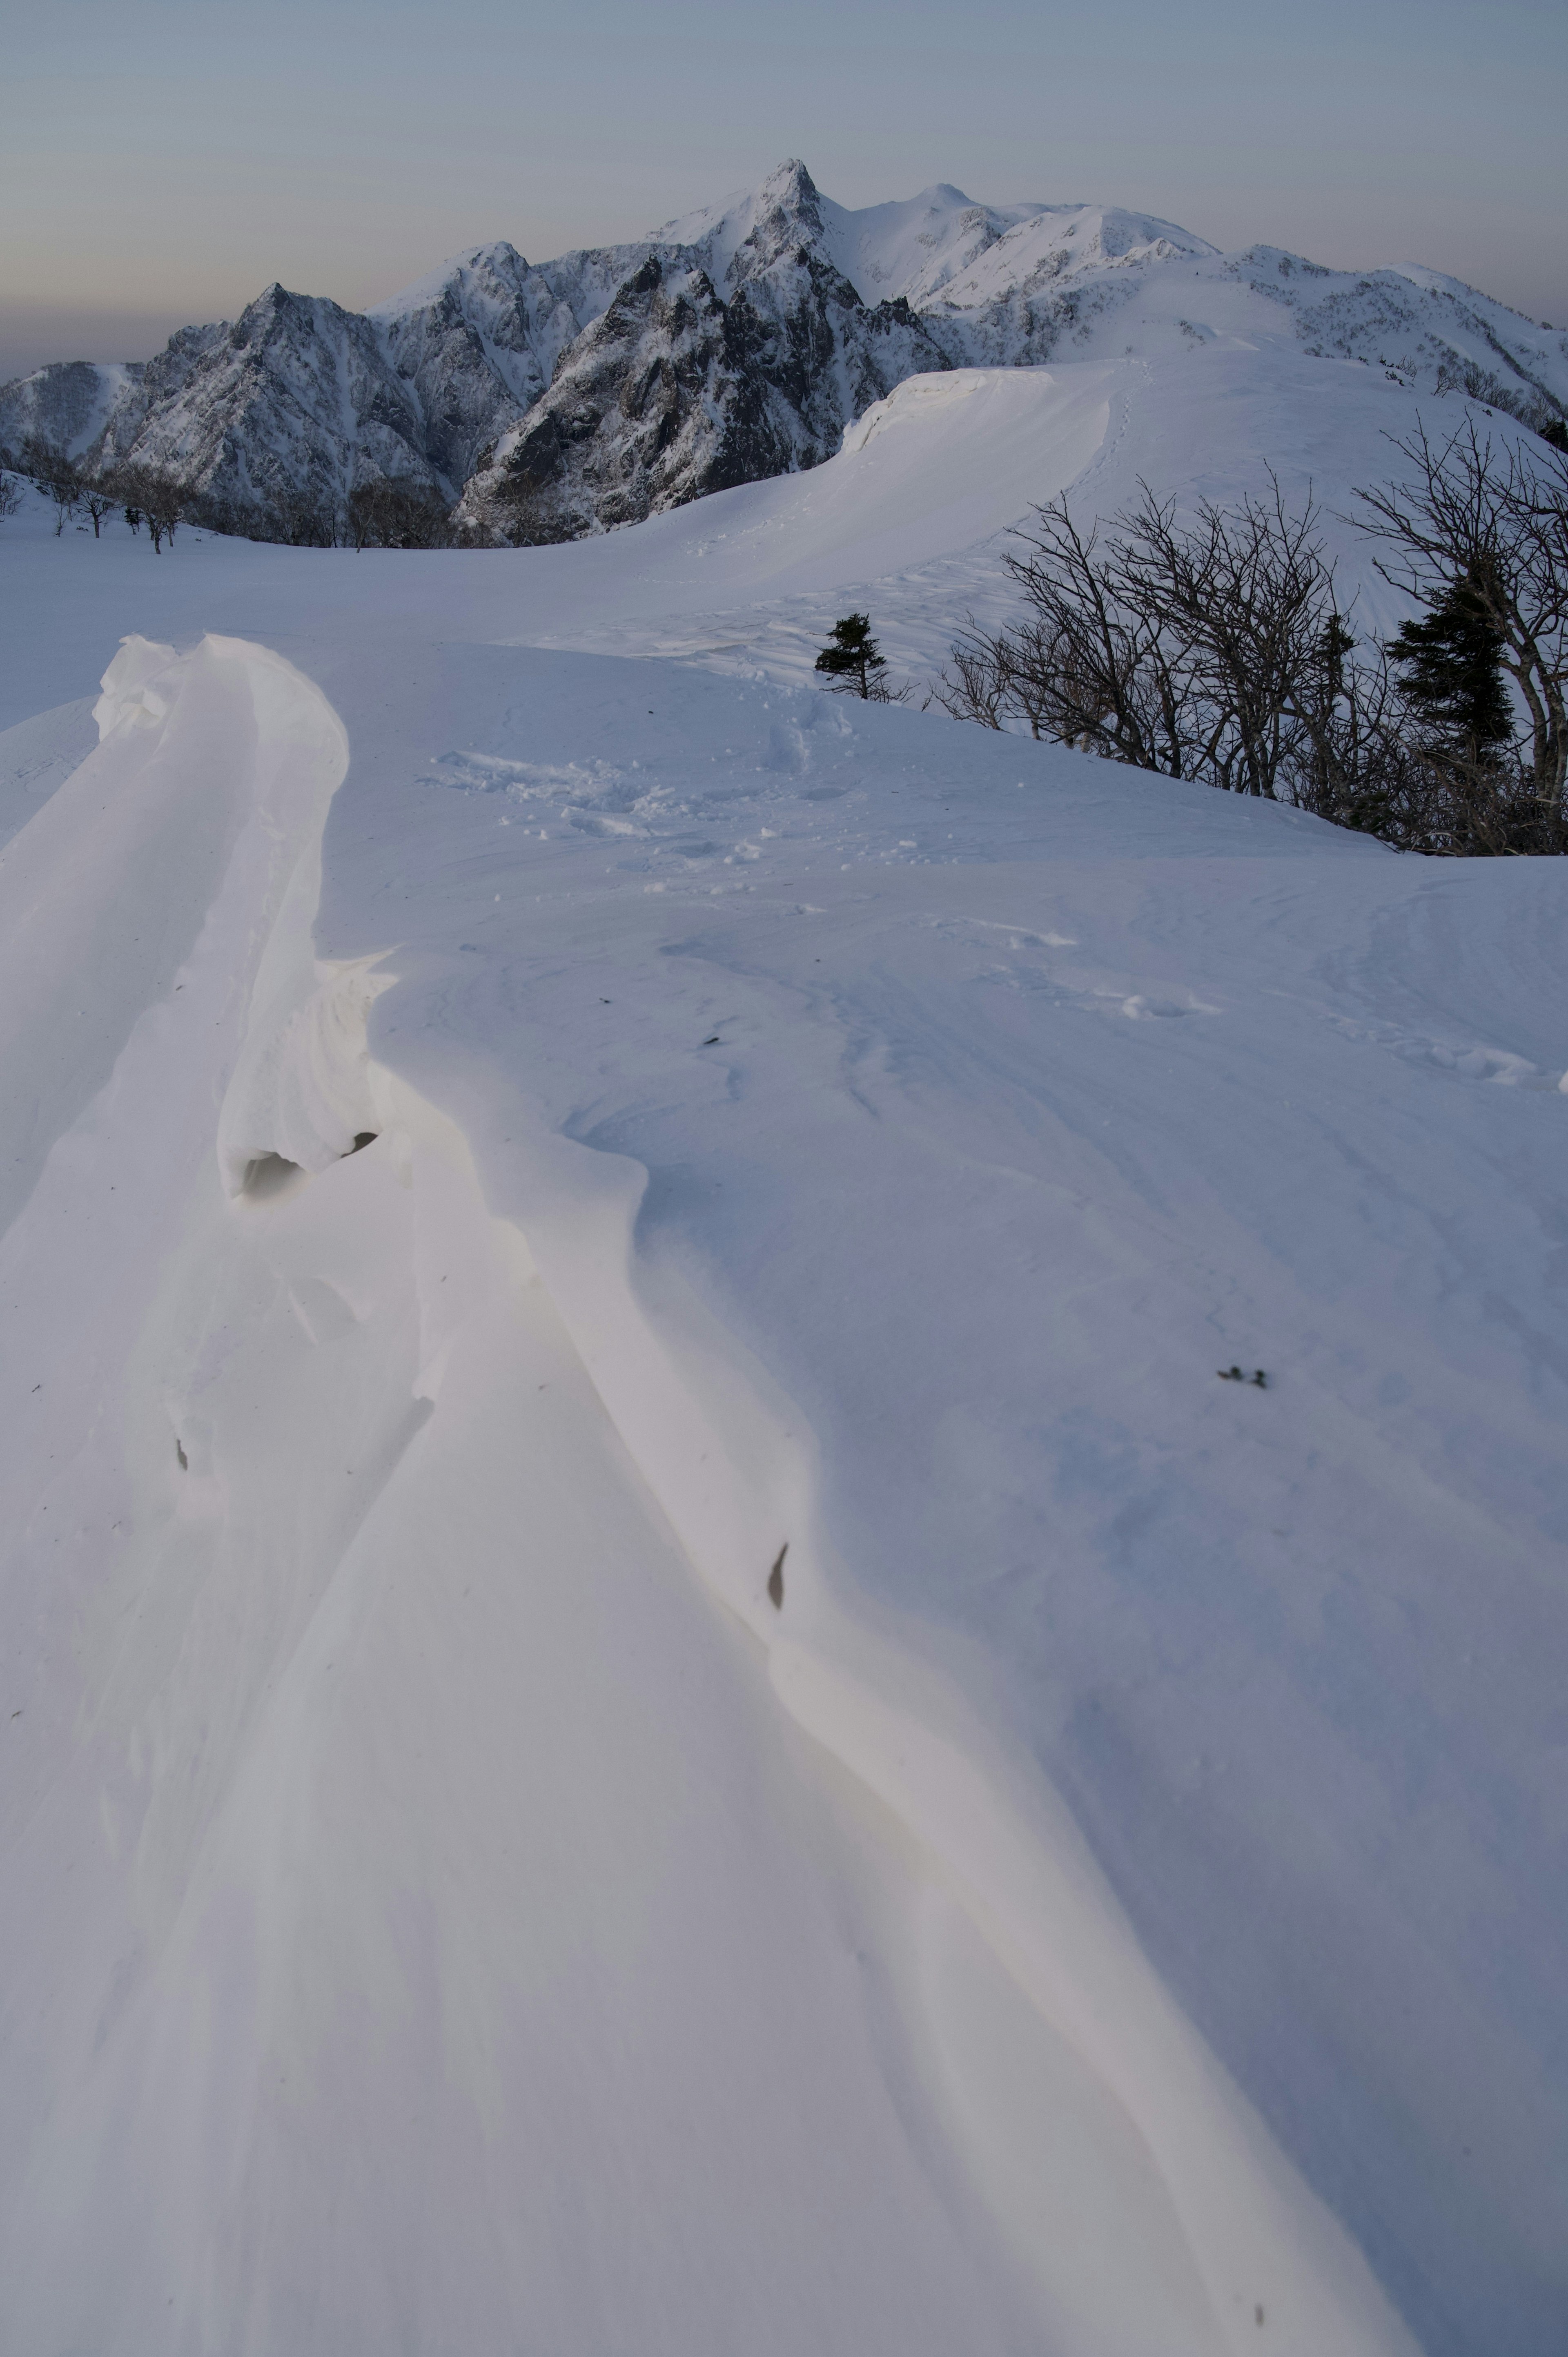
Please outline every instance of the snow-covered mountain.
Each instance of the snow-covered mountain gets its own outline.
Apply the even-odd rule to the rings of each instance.
[[[556,540],[640,519],[695,496],[816,465],[837,450],[846,425],[905,379],[951,364],[901,295],[870,305],[831,257],[817,191],[798,164],[692,238],[665,232],[599,318],[560,358],[553,383],[469,487],[464,511],[513,537]]]
[[[38,433],[89,464],[134,462],[169,470],[219,509],[263,514],[287,497],[333,500],[360,483],[386,479],[453,499],[499,433],[521,418],[548,385],[556,361],[639,264],[644,247],[580,254],[537,271],[505,242],[467,252],[368,316],[273,285],[234,322],[181,330],[149,364],[58,363],[0,389],[0,445],[14,451]]]
[[[720,488],[816,465],[836,449],[847,425],[908,376],[950,368],[1273,346],[1385,368],[1427,392],[1458,387],[1536,425],[1568,409],[1568,338],[1436,272],[1411,267],[1348,274],[1264,245],[1228,255],[1167,221],[1094,205],[981,206],[942,183],[908,200],[852,210],[833,203],[793,160],[754,190],[672,221],[642,240],[532,265],[508,242],[470,249],[365,316],[273,285],[235,323],[184,329],[147,365],[59,363],[0,388],[0,447],[39,432],[91,462],[133,460],[173,471],[220,512],[263,526],[292,500],[328,504],[365,480],[391,479],[456,500],[466,520],[509,538],[557,540],[631,522]]]

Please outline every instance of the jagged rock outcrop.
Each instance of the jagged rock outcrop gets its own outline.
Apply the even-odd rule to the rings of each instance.
[[[390,365],[416,401],[423,421],[423,449],[428,460],[455,490],[467,481],[501,434],[525,414],[548,387],[562,356],[603,311],[648,255],[649,243],[583,251],[542,266],[532,266],[513,246],[504,242],[470,250],[368,315]]]
[[[690,245],[652,250],[601,316],[563,356],[553,382],[470,485],[460,511],[476,524],[514,540],[556,540],[634,521],[711,491],[820,463],[838,447],[846,425],[908,376],[950,364],[902,298],[870,307],[832,263],[793,233],[798,226],[781,204],[771,208],[723,263],[727,300]],[[809,199],[817,194],[800,170]]]
[[[112,414],[98,453],[103,465],[136,464],[173,474],[215,510],[242,515],[299,499],[330,505],[367,476],[442,494],[447,488],[424,449],[424,420],[416,399],[390,367],[371,322],[324,298],[295,295],[274,284],[231,326],[182,331],[144,371],[136,401]]]
[[[651,253],[619,290],[607,310],[572,347],[553,384],[503,444],[499,460],[475,477],[465,496],[464,513],[502,538],[525,542],[557,540],[639,519],[678,495],[681,485],[699,478],[717,422],[699,413],[716,385],[725,342],[725,314],[703,272],[667,268]]]
[[[319,529],[360,486],[387,482],[446,503],[476,532],[529,541],[607,529],[733,484],[816,464],[837,449],[845,426],[908,375],[958,365],[1033,365],[1260,341],[1382,367],[1431,392],[1457,389],[1538,426],[1568,414],[1568,339],[1432,270],[1335,273],[1269,247],[1228,256],[1171,222],[1112,208],[1079,205],[978,206],[951,186],[857,211],[836,206],[793,161],[754,190],[671,222],[640,241],[532,264],[505,242],[471,249],[365,316],[274,285],[234,323],[184,329],[148,364],[59,364],[0,388],[0,450],[39,434],[90,466],[127,462],[177,475],[211,521],[266,533]]]

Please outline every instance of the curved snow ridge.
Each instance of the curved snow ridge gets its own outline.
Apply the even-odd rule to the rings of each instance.
[[[243,1041],[224,1096],[218,1134],[218,1157],[228,1193],[242,1194],[257,1162],[270,1157],[313,1174],[350,1150],[371,1119],[364,1038],[368,1007],[393,977],[375,973],[376,957],[336,964],[314,960],[312,931],[321,888],[321,839],[328,804],[348,768],[348,735],[324,694],[280,656],[252,642],[209,634],[188,654],[138,637],[128,638],[105,673],[94,712],[102,750],[121,758],[113,787],[123,828],[145,827],[137,768],[171,777],[183,798],[213,801],[224,790],[236,805],[232,823],[252,829],[272,875],[247,878],[254,893],[248,931],[255,958]],[[249,759],[239,759],[231,733],[220,749],[201,744],[208,769],[192,760],[189,746],[164,744],[173,715],[226,675],[250,700]],[[78,775],[90,791],[100,783],[90,761]],[[109,873],[104,888],[117,891],[122,878]],[[149,931],[158,912],[143,910]]]
[[[648,1176],[641,1165],[540,1129],[522,1141],[491,1218],[515,1231],[614,1426],[697,1573],[768,1649],[772,1688],[790,1716],[898,1819],[918,1846],[932,1880],[956,1900],[1040,2018],[1076,2054],[1141,2136],[1175,2213],[1210,2314],[1208,2346],[1238,2353],[1266,2344],[1288,2357],[1408,2357],[1414,2345],[1349,2237],[1306,2187],[1157,1979],[1066,1810],[1032,1766],[1008,1758],[915,1631],[850,1610],[820,1523],[813,1437],[788,1400],[673,1272],[639,1261],[634,1230]],[[312,834],[295,860],[259,962],[248,1031],[219,1119],[220,1157],[231,1193],[242,1192],[259,1161],[320,1172],[352,1148],[356,1127],[381,1131],[395,1168],[424,1103],[366,1051],[365,1017],[386,977],[375,958],[322,966],[311,949],[327,798],[319,797]],[[435,1401],[448,1352],[485,1287],[446,1283],[461,1221],[444,1222],[438,1262],[412,1271],[420,1325],[414,1395]],[[112,725],[132,729],[164,688],[128,668]],[[473,1167],[467,1140],[454,1129],[456,1159]]]
[[[1010,371],[973,368],[911,377],[867,408],[845,428],[839,455],[847,457],[864,449],[876,436],[891,427],[932,421],[946,428],[951,422],[951,412],[979,396],[993,393],[1004,403],[1011,394],[1017,404],[1027,409],[1039,404],[1042,385],[1056,386],[1060,380],[1048,370]]]
[[[217,1153],[225,1189],[233,1198],[254,1189],[261,1167],[272,1161],[316,1176],[379,1129],[365,1039],[369,1007],[396,977],[379,971],[380,957],[341,962],[317,961],[312,954],[310,919],[319,894],[319,856],[302,863],[263,962],[254,994],[256,1015],[220,1112]]]
[[[392,978],[371,973],[375,958],[340,967],[316,964],[312,952],[313,925],[321,888],[321,840],[328,802],[348,769],[348,734],[325,696],[280,656],[252,642],[208,635],[189,655],[136,638],[128,639],[105,674],[94,714],[102,745],[134,745],[154,731],[159,742],[175,705],[216,665],[241,674],[252,706],[250,759],[237,763],[231,746],[218,770],[252,802],[245,822],[270,853],[271,877],[255,902],[250,934],[255,959],[244,1038],[219,1120],[218,1154],[226,1190],[239,1195],[258,1160],[271,1157],[312,1173],[352,1148],[371,1111],[365,1076],[365,1017],[370,1003]],[[177,751],[170,767],[184,774],[193,766]]]
[[[106,670],[94,712],[101,741],[8,844],[0,861],[0,1097],[11,1110],[0,1169],[0,1229],[21,1209],[52,1147],[108,1082],[137,1023],[184,987],[179,977],[214,925],[228,930],[214,952],[240,1000],[227,1003],[214,1043],[233,1044],[228,1018],[239,1008],[298,862],[315,848],[317,892],[321,827],[328,802],[347,770],[347,735],[325,697],[279,656],[244,641],[209,635],[188,652],[132,635]]]
[[[767,1647],[774,1692],[797,1721],[898,1817],[1027,1998],[1112,2093],[1145,2142],[1186,2235],[1222,2349],[1256,2351],[1260,2324],[1285,2357],[1406,2357],[1416,2346],[1348,2234],[1316,2199],[1160,1983],[1065,1808],[1034,1769],[1007,1760],[950,1679],[927,1658],[917,1633],[847,1612],[820,1532],[811,1435],[770,1380],[674,1275],[638,1262],[633,1231],[648,1173],[632,1160],[543,1134],[530,1140],[526,1200],[516,1207],[531,1255],[623,1439],[700,1575]]]
[[[865,578],[977,544],[1025,517],[1034,504],[1067,488],[1092,461],[1103,444],[1124,364],[1101,362],[1066,367],[972,368],[908,377],[846,427],[839,451],[822,467],[786,480],[770,505],[799,519],[804,539],[832,533],[834,544],[865,541]]]

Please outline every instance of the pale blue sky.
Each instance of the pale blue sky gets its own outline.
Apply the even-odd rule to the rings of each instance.
[[[1346,267],[1412,260],[1454,272],[1537,317],[1568,322],[1568,5],[1534,0],[1195,0],[1186,6],[1144,0],[972,0],[961,9],[927,0],[794,0],[780,5],[575,0],[569,5],[298,0],[52,0],[12,19],[0,105],[0,377],[49,357],[145,357],[177,323],[232,315],[272,279],[358,307],[389,294],[464,244],[506,235],[532,258],[639,234],[674,213],[755,182],[791,154],[841,202],[864,205],[947,179],[984,201],[1101,199],[1160,213],[1227,247],[1267,240]]]

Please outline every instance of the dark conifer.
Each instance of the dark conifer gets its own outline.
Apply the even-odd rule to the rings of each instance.
[[[1514,729],[1502,666],[1503,637],[1490,619],[1482,587],[1475,575],[1455,585],[1422,620],[1404,623],[1389,650],[1402,674],[1399,690],[1426,734],[1434,742],[1473,761],[1485,760],[1511,740]]]
[[[853,613],[834,622],[831,642],[816,656],[815,670],[827,675],[836,692],[854,693],[870,701],[876,680],[886,665],[871,633],[868,615]]]

